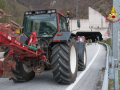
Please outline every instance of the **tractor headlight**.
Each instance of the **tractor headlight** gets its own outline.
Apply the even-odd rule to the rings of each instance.
[[[28,12],[26,12],[26,15],[28,15]]]
[[[55,10],[52,10],[52,13],[55,13]]]
[[[46,10],[42,10],[40,11],[36,11],[35,14],[46,14]]]
[[[51,9],[50,11],[49,9],[47,13],[52,13]]]
[[[29,14],[32,14],[32,12],[29,12]]]
[[[39,12],[36,12],[36,14],[39,14]]]

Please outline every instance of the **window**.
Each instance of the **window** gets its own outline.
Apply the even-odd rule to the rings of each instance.
[[[56,14],[44,14],[40,15],[36,15],[30,16],[25,16],[24,25],[24,33],[28,36],[30,37],[32,33],[32,32],[36,32],[38,37],[53,37],[54,33],[56,33],[57,29],[57,25]]]
[[[59,21],[60,31],[66,32],[67,31],[66,20],[63,16],[59,15]]]

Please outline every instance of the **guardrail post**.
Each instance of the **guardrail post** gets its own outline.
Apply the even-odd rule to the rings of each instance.
[[[115,70],[114,74],[115,72],[114,79],[115,77],[114,82],[114,90],[119,90],[119,85],[118,72],[118,68],[115,68]]]
[[[109,56],[111,56],[111,47],[109,45]]]
[[[112,56],[109,57],[110,60],[109,61],[111,60],[111,68],[107,69],[109,70],[108,77],[109,75],[109,79],[114,79],[114,57]]]
[[[119,62],[118,64],[119,60],[115,59],[114,60],[114,66],[117,68],[119,66]]]
[[[112,66],[112,57],[110,56],[108,57],[109,65],[110,66]]]

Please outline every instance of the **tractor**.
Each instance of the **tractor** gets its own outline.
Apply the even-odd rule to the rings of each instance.
[[[2,61],[0,61],[0,77],[3,78],[9,78],[9,79],[14,81],[15,82],[26,82],[31,80],[36,76],[40,76],[41,73],[46,69],[51,70],[53,74],[53,77],[57,83],[65,84],[69,84],[73,83],[76,79],[77,75],[77,71],[81,71],[85,70],[86,66],[87,60],[86,46],[85,46],[84,42],[75,42],[78,38],[78,36],[70,31],[69,22],[69,16],[70,12],[68,11],[67,10],[67,15],[65,18],[64,14],[55,9],[50,9],[46,10],[26,11],[24,14],[23,27],[20,27],[19,25],[12,21],[12,23],[11,28],[10,26],[11,31],[4,31],[0,30],[0,46],[2,47],[6,47],[6,51],[4,54],[4,58],[6,58]],[[80,27],[79,22],[80,21],[76,21],[78,22],[76,26]]]

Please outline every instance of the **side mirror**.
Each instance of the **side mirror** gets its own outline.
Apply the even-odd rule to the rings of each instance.
[[[77,27],[81,28],[80,27],[80,20],[77,20]]]

